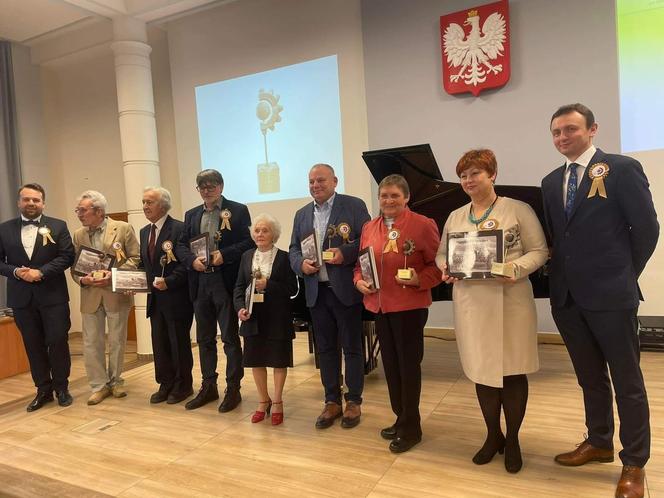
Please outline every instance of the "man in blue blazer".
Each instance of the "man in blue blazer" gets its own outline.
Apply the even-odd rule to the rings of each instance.
[[[193,317],[193,307],[189,297],[187,273],[185,266],[174,257],[175,244],[179,239],[184,227],[181,221],[173,219],[168,213],[171,207],[171,196],[169,191],[160,187],[145,187],[142,202],[144,214],[150,223],[141,229],[140,234],[141,266],[146,272],[148,282],[153,287],[147,297],[146,315],[150,319],[152,344],[155,369],[155,377],[160,389],[151,395],[150,402],[154,404],[166,401],[169,404],[179,403],[194,393],[192,375],[193,361],[190,334]]]
[[[583,390],[588,437],[573,451],[555,456],[556,463],[575,467],[591,461],[610,462],[614,459],[613,444],[614,426],[611,381],[615,390],[620,423],[620,438],[623,448],[619,455],[623,464],[623,471],[615,494],[619,497],[643,496],[644,467],[649,457],[650,443],[649,408],[640,364],[637,316],[640,294],[637,281],[657,243],[659,227],[647,179],[640,164],[634,159],[621,155],[607,154],[592,145],[597,129],[593,113],[582,103],[562,106],[553,114],[550,125],[554,144],[567,161],[543,179],[542,189],[547,227],[553,245],[550,268],[550,296],[553,316],[570,355],[579,383]]]
[[[331,166],[326,164],[315,164],[309,172],[309,188],[314,201],[299,209],[295,215],[289,254],[292,269],[298,275],[304,278],[306,301],[311,313],[319,361],[321,379],[325,392],[325,408],[316,421],[316,428],[329,428],[342,414],[340,377],[339,344],[343,350],[345,367],[345,379],[348,390],[345,396],[347,406],[343,411],[342,426],[348,428],[356,426],[360,422],[364,372],[364,359],[362,345],[362,296],[353,286],[353,270],[356,263],[362,227],[370,218],[366,205],[360,198],[335,193],[338,181]],[[324,251],[329,251],[334,256],[317,266],[313,260],[304,258],[301,247],[302,241],[316,230]]]
[[[28,412],[35,411],[53,400],[53,390],[60,406],[70,406],[73,400],[68,390],[68,380],[71,364],[68,340],[70,321],[69,296],[64,272],[72,265],[75,253],[67,226],[64,221],[43,215],[45,204],[45,191],[39,184],[31,183],[22,186],[18,192],[18,206],[21,216],[0,224],[0,273],[7,278],[8,304],[13,310],[16,324],[22,335],[31,370],[31,374],[37,390],[37,395],[27,408]]]
[[[184,227],[176,248],[177,259],[188,269],[190,297],[194,305],[202,380],[202,385],[198,395],[184,406],[188,409],[195,409],[219,398],[217,386],[217,352],[216,337],[218,324],[221,330],[221,337],[227,361],[226,368],[226,389],[224,398],[219,407],[219,412],[227,412],[235,408],[241,402],[240,383],[243,376],[241,341],[239,337],[237,316],[233,307],[233,292],[242,254],[255,246],[249,231],[251,221],[248,209],[245,205],[225,198],[222,194],[224,184],[222,175],[217,170],[205,169],[196,176],[197,189],[205,203],[187,211],[185,215]],[[209,261],[191,252],[190,239],[205,233],[209,234]]]

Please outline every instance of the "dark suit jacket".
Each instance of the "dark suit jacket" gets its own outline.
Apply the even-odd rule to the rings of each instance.
[[[7,278],[7,305],[12,308],[19,308],[28,306],[33,298],[39,306],[45,306],[69,302],[68,290],[64,273],[72,264],[75,256],[73,244],[66,223],[61,220],[42,215],[40,222],[40,227],[48,227],[51,231],[50,235],[55,242],[43,245],[43,238],[41,234],[37,234],[32,258],[28,258],[21,241],[21,230],[22,226],[20,217],[8,221],[0,225],[0,273]],[[40,282],[28,283],[14,277],[13,273],[16,268],[23,266],[42,271],[43,278]]]
[[[542,179],[542,189],[546,222],[553,246],[550,268],[550,295],[552,307],[564,306],[568,291],[581,308],[595,311],[637,308],[640,295],[637,280],[655,248],[659,233],[659,227],[647,179],[639,162],[626,156],[605,153],[597,149],[586,170],[575,197],[575,203],[569,221],[565,217],[563,202],[563,183],[565,164]],[[610,169],[608,176],[604,178],[607,199],[597,195],[587,198],[592,181],[588,175],[591,167],[598,162],[606,163]]]
[[[353,283],[353,272],[358,253],[360,237],[363,225],[371,219],[364,201],[356,197],[340,194],[336,194],[330,215],[328,225],[337,225],[341,223],[348,223],[351,228],[349,239],[349,243],[344,243],[342,236],[336,235],[331,242],[331,247],[339,247],[344,257],[344,262],[340,265],[327,264],[326,268],[333,291],[337,297],[344,305],[348,306],[362,302],[362,294],[357,291]],[[308,307],[313,307],[316,303],[318,292],[318,274],[304,275],[301,270],[303,258],[301,250],[301,240],[313,232],[314,210],[312,201],[296,212],[289,251],[291,267],[297,275],[303,277],[305,284],[306,303]],[[328,245],[327,238],[323,243],[326,249]]]
[[[247,250],[255,246],[250,234],[249,229],[251,222],[250,214],[246,205],[232,201],[222,197],[221,210],[228,209],[231,213],[230,224],[232,230],[223,230],[221,240],[217,246],[223,257],[223,263],[219,268],[226,288],[230,296],[232,296],[238,272],[241,256]],[[194,254],[190,251],[189,244],[190,239],[200,234],[200,224],[205,205],[200,205],[185,212],[184,228],[176,247],[176,258],[183,263],[189,272],[189,287],[191,299],[194,302],[197,296],[199,273],[191,267],[195,258]]]
[[[167,264],[163,270],[163,274],[167,288],[164,292],[151,286],[151,292],[147,297],[146,317],[151,317],[158,310],[164,312],[166,316],[180,314],[189,315],[193,314],[193,307],[189,298],[188,279],[187,270],[179,260]],[[162,276],[162,267],[159,260],[167,254],[162,248],[162,244],[167,240],[172,242],[174,248],[184,228],[183,222],[174,219],[168,215],[156,240],[154,261],[149,259],[148,248],[151,224],[147,225],[140,230],[140,250],[141,260],[140,267],[146,271],[148,282],[150,286],[156,277]]]
[[[252,314],[250,319],[241,323],[240,330],[240,335],[244,337],[258,335],[260,331],[270,339],[283,340],[295,339],[295,335],[291,310],[291,297],[297,293],[297,282],[296,277],[289,265],[288,253],[279,249],[276,254],[271,273],[265,291],[265,299],[263,303],[254,304]],[[236,312],[245,307],[245,291],[251,280],[251,272],[252,262],[256,249],[251,249],[244,253],[241,260],[239,273],[234,292],[234,305]]]

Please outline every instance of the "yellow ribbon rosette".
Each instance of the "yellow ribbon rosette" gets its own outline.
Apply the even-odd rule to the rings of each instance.
[[[176,257],[174,256],[173,249],[173,245],[172,241],[168,240],[167,240],[162,243],[162,248],[166,253],[166,261],[164,266],[170,263],[171,262],[173,262],[177,261]]]
[[[112,244],[112,247],[115,252],[115,256],[116,260],[118,263],[119,266],[121,261],[127,258],[122,248],[122,246],[120,242],[117,241]]]
[[[591,187],[587,197],[587,199],[599,194],[600,197],[607,198],[607,194],[604,182],[604,178],[609,174],[610,168],[606,163],[597,163],[589,167],[589,177],[592,181]]]
[[[38,233],[43,236],[42,237],[43,246],[45,246],[49,243],[51,243],[55,244],[55,242],[51,235],[51,230],[47,226],[43,226],[38,228]]]
[[[389,230],[387,236],[387,242],[384,248],[383,253],[387,253],[391,251],[398,254],[397,238],[398,239],[400,235],[399,230],[392,228],[394,229]]]
[[[223,229],[231,230],[230,220],[231,216],[231,211],[227,209],[223,209],[220,214],[221,222],[220,230],[225,230]]]

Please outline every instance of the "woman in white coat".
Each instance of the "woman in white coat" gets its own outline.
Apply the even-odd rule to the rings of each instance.
[[[537,318],[532,289],[528,276],[545,263],[548,253],[545,235],[535,213],[527,204],[510,198],[497,196],[494,189],[497,167],[495,155],[486,149],[468,151],[459,161],[456,170],[464,190],[470,197],[471,202],[451,213],[444,227],[436,262],[443,273],[443,282],[454,283],[453,294],[456,339],[464,372],[476,385],[476,392],[488,433],[485,443],[472,459],[478,465],[489,463],[497,452],[505,454],[505,467],[508,472],[517,473],[522,467],[518,433],[525,414],[528,395],[527,374],[539,370],[537,346]],[[483,230],[502,230],[505,260],[514,270],[514,278],[498,277],[479,280],[459,280],[449,275],[447,267],[447,234],[454,232],[471,232]],[[502,432],[500,420],[501,408],[506,416],[506,435]]]

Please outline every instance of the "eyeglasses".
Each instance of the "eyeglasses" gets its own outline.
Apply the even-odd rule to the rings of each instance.
[[[91,208],[84,208],[78,207],[74,209],[74,213],[77,214],[82,214],[87,212],[91,209],[97,209],[93,207]]]
[[[211,192],[218,188],[220,186],[217,184],[212,184],[214,185],[207,184],[205,185],[200,185],[196,187],[196,190],[200,192]]]

